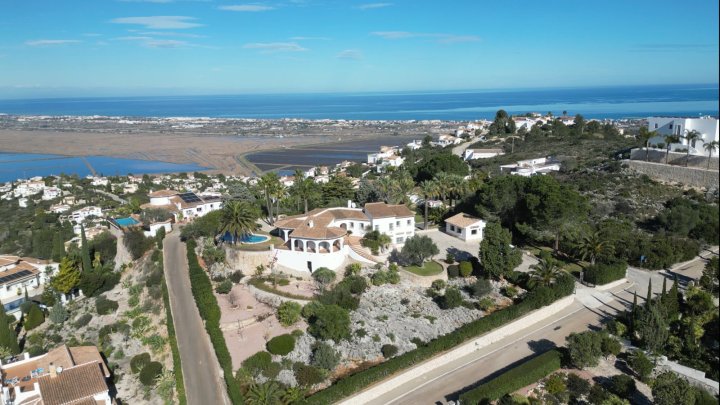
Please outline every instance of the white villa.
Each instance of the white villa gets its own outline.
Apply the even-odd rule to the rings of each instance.
[[[466,149],[464,153],[464,160],[469,160],[491,158],[497,156],[504,155],[504,151],[501,149]]]
[[[650,139],[650,144],[666,143],[664,137],[667,135],[675,135],[679,137],[680,142],[671,145],[671,150],[682,149],[687,149],[688,145],[687,140],[682,137],[688,132],[694,130],[701,134],[701,138],[689,146],[691,154],[700,155],[708,155],[703,146],[707,143],[720,140],[719,133],[718,119],[711,117],[690,118],[674,117],[648,117],[648,130],[657,132],[658,136]],[[717,155],[715,151],[712,155]]]
[[[5,307],[6,312],[14,315],[19,318],[19,306],[24,300],[24,293],[27,288],[29,295],[34,295],[33,291],[39,288],[50,280],[50,277],[57,272],[59,264],[32,258],[22,258],[17,256],[5,255],[0,255],[0,301]]]
[[[450,135],[440,135],[437,141],[431,143],[436,146],[445,147],[455,145],[457,145],[463,142],[461,138]]]
[[[389,158],[396,155],[398,152],[397,147],[385,146],[381,146],[379,152],[373,153],[367,155],[367,164],[377,164],[381,161]]]
[[[101,208],[97,206],[88,206],[75,211],[70,214],[68,218],[73,221],[77,223],[84,222],[87,218],[92,216],[100,218],[103,216]]]
[[[485,221],[479,218],[463,213],[459,213],[445,220],[446,226],[445,228],[447,233],[464,241],[481,241],[483,237],[483,232],[486,225]]]
[[[181,215],[185,220],[191,220],[195,218],[203,216],[208,213],[222,208],[222,202],[220,197],[216,195],[208,196],[199,196],[194,193],[190,192],[181,193],[173,190],[159,190],[149,194],[150,199],[150,203],[142,205],[141,208],[158,208],[165,209],[173,213],[177,221]]]
[[[513,175],[518,175],[528,177],[535,175],[544,175],[553,171],[559,171],[561,166],[560,162],[556,161],[549,157],[544,157],[542,158],[531,159],[519,161],[515,164],[505,165],[500,166],[502,172],[509,172]]]
[[[289,217],[276,221],[275,225],[279,235],[287,243],[275,249],[275,257],[278,264],[295,270],[312,272],[320,267],[326,267],[334,270],[340,267],[348,257],[361,261],[369,262],[356,251],[358,238],[370,231],[375,230],[390,236],[393,245],[400,245],[415,234],[415,226],[414,213],[404,205],[391,205],[384,203],[368,203],[362,208],[345,208],[341,207],[316,209],[306,214]],[[351,239],[355,241],[356,246],[349,246]]]

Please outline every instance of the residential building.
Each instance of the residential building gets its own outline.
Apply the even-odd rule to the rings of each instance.
[[[373,153],[367,155],[367,164],[377,164],[382,161],[386,159],[396,155],[398,151],[396,147],[381,146],[379,152]]]
[[[464,153],[464,160],[471,160],[478,159],[491,158],[497,156],[504,155],[504,151],[501,149],[466,149]]]
[[[432,145],[443,147],[457,145],[463,142],[461,138],[450,135],[440,135],[437,141],[431,143],[434,144]]]
[[[545,157],[541,158],[531,159],[519,161],[515,164],[505,165],[500,166],[502,172],[508,172],[513,175],[518,175],[528,177],[539,174],[543,175],[553,171],[559,171],[561,167],[561,163],[549,157]]]
[[[473,240],[481,241],[483,237],[483,232],[486,225],[485,221],[479,218],[463,213],[459,213],[445,220],[446,225],[445,228],[447,233],[464,241],[475,241]]]
[[[85,221],[90,217],[95,217],[99,218],[103,217],[102,211],[100,207],[96,206],[88,206],[72,212],[67,218],[77,223],[81,223]]]
[[[49,212],[57,214],[63,213],[69,211],[71,208],[71,206],[66,204],[55,204],[50,206],[49,211]]]
[[[150,199],[150,203],[142,205],[141,208],[162,208],[172,212],[177,221],[181,217],[188,220],[203,216],[208,213],[222,208],[222,201],[219,194],[207,195],[198,195],[192,192],[181,193],[173,190],[159,190],[149,194]]]
[[[62,196],[62,192],[59,188],[55,187],[45,187],[43,190],[43,194],[41,198],[41,199],[46,201],[49,200],[55,199],[61,196]]]
[[[679,142],[670,144],[671,151],[679,149],[689,149],[691,154],[702,155],[707,155],[708,153],[704,148],[704,144],[716,141],[720,141],[718,119],[713,117],[706,116],[697,118],[681,117],[648,117],[648,130],[657,132],[658,136],[651,138],[649,143],[653,145],[662,144],[666,144],[665,136],[670,135],[674,135],[679,138]],[[687,140],[683,138],[687,133],[694,130],[701,134],[701,138],[688,145]],[[713,151],[713,155],[717,155],[717,151]]]
[[[111,405],[113,401],[107,381],[111,376],[110,372],[96,346],[70,347],[63,345],[42,355],[31,357],[28,352],[5,364],[0,361],[0,373],[2,377],[2,392],[0,396],[1,404],[24,405],[65,405],[76,404]]]
[[[35,295],[36,290],[40,289],[57,272],[59,264],[38,259],[30,258],[22,258],[17,256],[7,255],[0,255],[0,301],[5,307],[6,313],[14,315],[19,318],[19,307],[25,300],[24,294],[26,289],[30,295]]]
[[[362,237],[367,232],[375,230],[390,236],[393,245],[401,245],[409,238],[414,236],[415,228],[414,213],[403,205],[391,205],[383,203],[367,203],[363,209],[353,208],[350,201],[347,208],[341,207],[316,209],[308,213],[280,219],[275,224],[277,233],[286,243],[275,249],[275,257],[278,264],[295,270],[312,272],[320,267],[326,267],[334,270],[340,267],[348,257],[361,260],[348,245],[347,236]]]
[[[422,141],[420,140],[414,140],[410,142],[405,146],[412,150],[416,150],[422,148]]]

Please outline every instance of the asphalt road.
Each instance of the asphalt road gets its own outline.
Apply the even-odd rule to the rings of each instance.
[[[180,241],[178,230],[168,234],[164,240],[164,268],[182,366],[187,402],[192,405],[229,404],[221,370],[199,314],[191,291],[185,244]]]

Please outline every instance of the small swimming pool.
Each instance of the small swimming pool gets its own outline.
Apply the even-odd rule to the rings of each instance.
[[[114,221],[121,227],[128,227],[132,226],[140,224],[138,223],[140,222],[131,217],[127,217],[125,218],[115,218]]]
[[[238,242],[250,244],[255,244],[264,242],[270,239],[270,237],[265,235],[249,234],[243,236],[238,239]],[[222,237],[223,241],[228,242],[232,242],[232,235],[228,232]]]

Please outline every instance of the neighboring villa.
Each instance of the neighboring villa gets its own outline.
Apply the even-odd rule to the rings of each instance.
[[[2,392],[0,396],[2,404],[23,405],[48,405],[79,404],[108,405],[113,403],[107,381],[111,376],[110,372],[96,346],[70,347],[63,345],[42,355],[30,357],[29,353],[24,353],[20,359],[6,364],[0,363],[0,372],[2,380]]]
[[[174,215],[176,220],[182,218],[189,220],[206,215],[208,213],[222,208],[222,202],[220,197],[215,195],[209,196],[200,196],[192,192],[186,192],[182,193],[171,190],[159,190],[149,194],[150,204],[144,204],[141,208],[159,208],[168,210]]]
[[[701,138],[697,140],[691,145],[689,145],[691,154],[700,155],[706,155],[710,152],[705,151],[704,144],[720,140],[719,133],[718,119],[709,116],[697,118],[665,117],[648,117],[648,130],[657,132],[658,136],[650,139],[649,143],[654,145],[661,144],[665,144],[665,135],[675,135],[679,137],[679,143],[673,143],[670,148],[672,152],[677,149],[687,149],[688,145],[687,140],[682,137],[688,132],[694,130],[701,134]]]
[[[519,161],[515,164],[505,165],[500,166],[502,172],[508,172],[513,175],[518,175],[528,177],[539,174],[544,175],[553,171],[560,171],[561,163],[549,157],[544,157],[542,158],[531,159]]]
[[[490,158],[502,155],[504,155],[504,151],[501,149],[466,149],[464,153],[464,160],[469,160]]]
[[[321,267],[326,267],[334,270],[340,267],[349,256],[357,260],[368,261],[354,250],[358,249],[357,240],[367,232],[375,230],[390,236],[393,245],[401,245],[415,234],[415,224],[414,213],[404,205],[391,205],[384,203],[368,203],[362,208],[341,207],[316,209],[306,214],[292,216],[276,221],[275,225],[278,233],[286,243],[275,249],[275,256],[278,264],[295,270],[312,272]],[[347,246],[351,239],[355,242],[355,246]]]
[[[481,241],[483,237],[483,232],[486,225],[485,221],[479,218],[463,213],[459,213],[445,220],[446,226],[445,228],[447,233],[464,241]]]
[[[0,255],[0,301],[5,307],[6,313],[15,315],[18,319],[20,315],[19,307],[21,303],[25,301],[24,294],[27,289],[29,295],[36,295],[33,290],[36,290],[49,281],[51,276],[57,272],[59,264],[32,258],[22,258],[17,256],[5,255]]]
[[[76,223],[80,223],[85,222],[86,218],[93,217],[102,218],[102,209],[97,206],[88,206],[72,212],[68,217],[68,219]]]
[[[368,165],[376,165],[376,171],[379,173],[388,167],[399,168],[404,162],[404,158],[399,155],[400,152],[398,147],[382,146],[381,145],[380,152],[368,154],[367,161]]]
[[[450,135],[440,135],[437,141],[431,143],[434,145],[440,147],[444,147],[461,144],[463,142],[462,138],[457,137]]]

